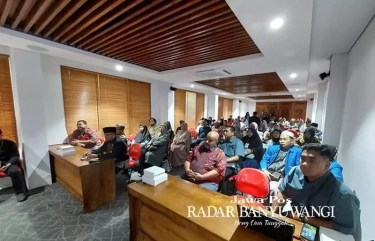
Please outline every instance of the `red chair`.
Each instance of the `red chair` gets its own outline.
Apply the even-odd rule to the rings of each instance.
[[[136,134],[132,134],[127,137],[128,141],[132,142],[135,138],[136,136]]]
[[[253,168],[244,168],[238,173],[236,177],[235,182],[236,189],[243,193],[243,194],[247,194],[252,196],[256,198],[267,198],[269,194],[270,190],[270,186],[268,177],[261,171]],[[259,207],[265,209],[264,205],[259,202],[251,202],[250,205]],[[241,200],[249,201],[244,197],[236,194],[237,200]]]
[[[135,143],[130,146],[128,150],[129,156],[129,162],[127,167],[125,168],[128,169],[132,168],[138,165],[140,164],[136,162],[138,161],[136,160],[140,160],[142,155],[142,147],[139,143]]]
[[[191,137],[195,139],[197,138],[197,134],[195,130],[189,130]]]

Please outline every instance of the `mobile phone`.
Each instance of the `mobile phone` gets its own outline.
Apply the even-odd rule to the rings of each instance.
[[[312,225],[305,223],[304,224],[302,228],[300,236],[305,240],[310,241],[314,241],[317,235],[318,229],[318,228]]]

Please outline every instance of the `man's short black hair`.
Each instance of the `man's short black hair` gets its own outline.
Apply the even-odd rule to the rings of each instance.
[[[253,116],[256,116],[258,114],[257,111],[254,111],[253,114]]]
[[[86,125],[87,125],[87,122],[84,120],[78,120],[77,123],[81,122]]]
[[[226,129],[229,129],[233,134],[235,132],[235,128],[232,126],[227,126]]]
[[[156,124],[157,122],[155,118],[154,118],[150,118],[149,121],[153,120]]]
[[[318,124],[316,123],[311,123],[311,126],[318,128]]]
[[[305,150],[310,150],[318,152],[323,156],[328,157],[330,161],[334,160],[336,156],[337,152],[337,148],[333,146],[324,144],[314,143],[306,143],[302,148],[303,152]]]

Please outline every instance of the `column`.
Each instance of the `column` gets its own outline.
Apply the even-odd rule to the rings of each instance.
[[[325,106],[324,106],[326,102],[325,101],[326,91],[327,83],[321,83],[319,84],[318,85],[318,91],[316,99],[317,99],[316,105],[315,118],[311,120],[313,121],[311,122],[316,122],[319,126],[318,128],[320,129],[322,125],[323,115],[325,108]]]
[[[339,146],[341,134],[342,121],[344,109],[346,92],[347,92],[347,76],[348,54],[341,54],[339,55],[333,55],[331,59],[331,63],[330,76],[328,83],[327,90],[326,106],[325,111],[324,121],[322,125],[321,129],[324,135],[324,143],[333,145],[337,147]]]
[[[16,116],[16,122],[20,148],[22,149],[23,159],[25,166],[26,180],[29,188],[31,189],[51,184],[51,174],[49,156],[45,106],[44,105],[45,92],[43,75],[42,70],[41,58],[40,54],[15,48],[11,48],[10,53],[11,64],[12,82]]]
[[[239,99],[233,99],[232,114],[233,118],[237,118],[238,115],[239,117],[240,109],[240,104]]]
[[[205,117],[211,117],[216,120],[218,119],[218,95],[216,95],[213,93],[206,93],[205,96]]]
[[[174,91],[170,91],[170,85],[171,84],[158,81],[155,81],[151,83],[151,117],[155,118],[159,124],[163,123],[166,121],[170,121],[169,118],[169,106],[171,103],[169,97],[169,93]],[[172,102],[174,102],[174,99],[172,99]],[[173,126],[173,124],[171,121],[171,125]]]
[[[168,120],[171,124],[173,130],[175,130],[177,127],[174,126],[174,95],[175,92],[173,91],[169,91],[167,95],[168,99],[168,104],[167,102],[168,110]]]
[[[308,99],[307,102],[306,115],[306,119],[308,118],[312,119],[313,114],[313,110],[314,106],[315,96],[313,100]]]

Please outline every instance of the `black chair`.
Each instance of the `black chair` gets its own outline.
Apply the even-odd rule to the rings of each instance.
[[[239,166],[236,168],[232,166],[227,166],[226,173],[224,176],[224,178],[222,180],[219,184],[218,192],[222,193],[222,194],[230,196],[235,195],[237,191],[235,185],[235,181],[236,175],[237,175],[240,168],[242,168],[243,157],[240,157],[240,160],[235,164]]]

